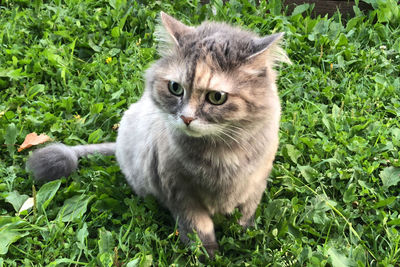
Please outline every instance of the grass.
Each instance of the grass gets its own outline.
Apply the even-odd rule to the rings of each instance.
[[[94,156],[80,161],[80,169],[69,178],[42,185],[35,182],[24,166],[30,150],[17,152],[18,146],[29,132],[46,133],[55,140],[72,145],[116,140],[116,128],[124,110],[139,98],[143,90],[143,72],[157,56],[153,33],[160,9],[194,26],[206,19],[224,21],[253,30],[263,35],[282,31],[286,33],[286,49],[294,65],[280,67],[279,87],[283,110],[281,125],[281,143],[268,187],[256,214],[256,226],[245,231],[237,224],[238,211],[229,218],[215,217],[221,249],[214,260],[207,260],[205,264],[227,266],[400,266],[400,164],[399,160],[400,142],[400,50],[399,5],[393,0],[369,1],[374,7],[373,11],[364,14],[355,7],[356,15],[350,19],[341,16],[310,18],[312,6],[302,5],[289,14],[280,1],[262,1],[257,8],[253,1],[234,0],[224,4],[220,0],[204,6],[197,1],[181,1],[72,0],[36,1],[1,1],[0,9],[0,131],[0,159],[0,266],[131,266],[202,265],[198,258],[205,252],[197,242],[187,248],[180,242],[171,215],[152,198],[140,199],[133,195],[118,168],[114,157]],[[27,197],[35,197],[35,209],[17,213]]]

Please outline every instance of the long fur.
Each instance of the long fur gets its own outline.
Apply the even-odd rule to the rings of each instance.
[[[71,173],[77,169],[78,163],[78,158],[89,155],[89,154],[98,153],[107,155],[111,155],[115,153],[115,143],[108,143],[92,145],[68,146],[60,143],[56,143],[34,151],[27,161],[27,168],[33,172],[35,179],[42,181],[48,181],[58,179],[62,177],[68,177]]]
[[[280,103],[275,80],[277,75],[273,68],[279,62],[290,62],[279,44],[283,34],[260,37],[253,33],[221,23],[205,22],[197,27],[189,27],[162,12],[161,16],[162,26],[157,28],[158,40],[162,42],[160,57],[146,72],[146,89],[140,100],[129,107],[122,117],[116,143],[69,147],[58,143],[35,151],[27,163],[37,179],[50,180],[68,175],[77,168],[78,158],[92,153],[115,154],[122,171],[135,193],[140,196],[153,195],[171,211],[178,223],[181,240],[189,243],[188,232],[196,231],[211,256],[218,247],[212,217],[215,213],[230,214],[237,207],[243,215],[238,222],[245,227],[252,225],[254,214],[264,192],[279,142]],[[216,105],[209,97],[215,93],[218,100],[227,95],[226,102]],[[171,83],[177,89],[182,88],[182,94],[171,92]],[[191,117],[190,125],[184,121]]]

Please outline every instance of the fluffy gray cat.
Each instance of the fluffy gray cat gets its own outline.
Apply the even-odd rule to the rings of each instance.
[[[197,27],[187,26],[161,11],[161,24],[156,33],[160,44],[160,58],[146,71],[146,88],[143,96],[124,113],[120,126],[116,143],[108,143],[92,145],[68,146],[61,144],[54,144],[34,151],[26,164],[37,180],[51,180],[67,176],[77,168],[78,158],[92,153],[115,154],[122,171],[136,194],[140,196],[153,195],[169,209],[178,223],[181,240],[189,243],[187,234],[195,230],[211,257],[218,247],[212,217],[214,213],[231,214],[236,207],[243,214],[238,223],[245,227],[253,225],[253,216],[263,194],[278,146],[278,134],[280,115],[280,103],[275,82],[276,74],[273,68],[276,62],[290,62],[285,53],[278,45],[284,34],[279,33],[264,37],[260,37],[250,32],[221,23],[205,22]]]

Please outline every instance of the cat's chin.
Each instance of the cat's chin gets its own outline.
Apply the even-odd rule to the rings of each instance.
[[[204,137],[205,135],[205,134],[194,130],[189,127],[183,128],[179,127],[179,129],[178,130],[183,134],[187,136],[197,138]]]

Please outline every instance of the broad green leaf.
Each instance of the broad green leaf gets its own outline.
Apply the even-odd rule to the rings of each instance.
[[[104,194],[96,198],[97,199],[94,205],[95,205],[96,209],[103,211],[109,210],[111,209],[118,213],[119,212],[123,213],[124,211],[125,210],[121,209],[120,201],[117,200],[108,196]],[[108,170],[107,168],[107,171],[109,174]]]
[[[299,169],[302,175],[308,183],[310,183],[314,182],[317,176],[318,176],[318,172],[313,168],[309,166],[298,166]]]
[[[9,229],[0,229],[0,255],[3,255],[7,253],[10,245],[15,242],[19,239],[27,235],[28,233],[25,232],[25,233]]]
[[[393,16],[392,10],[390,8],[386,7],[385,7],[378,10],[377,15],[379,23],[380,22],[388,22],[392,20]]]
[[[348,188],[345,192],[343,196],[343,200],[346,204],[347,203],[351,202],[357,199],[356,190],[356,185],[353,183],[351,183]]]
[[[111,233],[103,228],[99,230],[99,237],[100,237],[98,242],[99,248],[99,253],[102,254],[108,252],[112,252],[114,248],[114,240]]]
[[[339,37],[336,41],[335,44],[337,47],[346,46],[348,44],[348,40],[344,34],[342,33],[340,33]]]
[[[89,39],[88,44],[95,52],[99,52],[103,49],[102,48],[94,43],[92,39]]]
[[[55,54],[59,52],[50,49],[46,49],[43,54],[44,55],[46,56],[50,64],[51,63],[54,67],[61,68],[67,66],[67,64],[63,57],[57,54]]]
[[[351,258],[351,260],[355,262],[359,262],[363,263],[366,262],[366,256],[369,254],[367,254],[363,245],[360,244],[356,247],[355,247],[351,254],[350,253],[349,258]],[[354,266],[356,266],[355,264]],[[359,264],[358,266],[360,266]]]
[[[340,55],[337,57],[337,63],[340,68],[345,69],[346,67],[346,62],[343,57],[344,56]]]
[[[93,114],[99,114],[103,109],[103,103],[95,103],[97,104],[93,104],[90,111],[92,115]]]
[[[340,116],[341,114],[341,110],[335,103],[332,108],[332,119],[333,117],[336,121]]]
[[[54,261],[47,265],[47,266],[51,267],[52,266],[68,266],[68,264],[70,265],[77,266],[82,265],[86,265],[88,264],[84,262],[80,262],[76,261],[66,258],[62,258]]]
[[[88,143],[97,143],[102,136],[103,136],[103,132],[100,128],[96,130],[90,134],[88,139]]]
[[[99,254],[98,257],[98,261],[100,261],[100,266],[108,267],[112,267],[113,265],[113,254],[108,252],[104,252],[106,253]]]
[[[54,197],[60,186],[61,182],[60,180],[56,180],[47,183],[43,185],[37,193],[36,196],[36,204],[39,211],[44,211],[50,203],[51,201]]]
[[[329,248],[328,253],[329,257],[332,262],[332,266],[335,267],[345,267],[352,266],[352,264],[350,260],[342,253],[339,253],[336,249],[332,248]]]
[[[118,38],[120,35],[120,30],[119,26],[115,27],[111,30],[111,36],[115,38]]]
[[[332,209],[335,205],[336,207],[337,203],[327,198],[327,196],[323,195],[318,195],[310,200],[310,205],[309,207],[310,211],[308,214],[313,221],[318,224],[326,224],[329,220],[329,219],[326,212]]]
[[[0,255],[5,255],[8,251],[8,249],[11,244],[15,242],[19,239],[29,234],[28,232],[20,231],[20,227],[21,228],[27,225],[27,223],[21,219],[17,217],[13,217],[3,216],[5,217],[0,217]]]
[[[289,157],[294,163],[297,163],[298,158],[302,155],[300,151],[296,149],[296,147],[290,144],[286,144],[288,145],[285,145],[286,150]]]
[[[332,121],[330,119],[329,120],[327,116],[324,116],[322,119],[322,121],[324,125],[327,129],[330,134],[332,134],[334,126],[333,128],[332,123]]]
[[[79,249],[86,249],[86,244],[85,244],[87,236],[89,235],[88,230],[86,222],[85,222],[82,227],[82,228],[78,230],[77,235],[78,244],[77,245]]]
[[[4,137],[6,146],[7,146],[7,149],[11,157],[13,157],[15,150],[15,146],[17,134],[17,129],[14,123],[10,123],[7,128],[6,131],[6,133]]]
[[[127,267],[137,267],[140,261],[140,258],[135,258],[137,259],[134,259],[128,262],[126,266]]]
[[[304,12],[310,8],[310,4],[301,4],[303,5],[299,5],[295,7],[291,15],[291,16],[295,16]]]
[[[323,19],[324,20],[320,20],[313,29],[313,33],[315,33],[318,37],[318,34],[325,34],[329,28],[329,22],[327,20]]]
[[[14,190],[13,192],[9,192],[7,198],[6,196],[5,201],[9,203],[13,206],[15,211],[18,212],[23,204],[29,197],[28,195],[20,195],[19,192],[18,192]]]
[[[142,257],[142,259],[139,264],[139,267],[148,267],[152,266],[153,260],[152,255],[144,255],[146,256]]]
[[[388,167],[381,171],[379,175],[382,181],[383,185],[383,187],[387,189],[388,188],[391,186],[397,185],[400,180],[400,168],[392,167]]]
[[[375,9],[378,8],[378,1],[380,0],[362,0],[362,1],[367,3],[371,5],[373,5],[371,6]]]
[[[375,82],[381,85],[386,85],[387,83],[387,77],[383,75],[379,74],[376,74],[374,78]]]
[[[278,0],[270,0],[269,3],[270,8],[270,12],[275,15],[277,15],[281,14],[282,8],[282,2]]]
[[[5,175],[1,178],[3,178],[3,180],[6,184],[8,192],[14,191],[13,190],[15,180],[17,177],[16,171],[16,167],[12,166],[10,166],[6,168],[5,172],[2,172],[1,168],[0,171],[0,175]],[[1,160],[0,162],[1,164]]]
[[[400,225],[400,218],[392,220],[387,223],[389,225]]]
[[[63,206],[60,210],[58,214],[58,217],[62,219],[63,222],[69,222],[79,220],[87,210],[87,206],[90,201],[94,196],[89,197],[85,195],[77,195],[70,198],[65,201]]]
[[[110,0],[108,1],[110,6],[115,9],[119,8],[118,7],[117,4],[118,0]]]
[[[376,203],[373,207],[375,209],[385,206],[389,205],[394,202],[397,198],[396,196],[392,196],[392,197],[387,198],[380,201]]]
[[[310,247],[309,246],[305,246],[302,250],[298,257],[298,258],[301,264],[302,263],[306,262],[311,258],[312,254],[312,251]]]
[[[113,93],[112,92],[111,99],[115,100],[113,99],[119,99],[123,93],[124,91],[125,90],[122,89],[118,90]]]
[[[9,110],[10,111],[5,112],[4,116],[8,119],[6,120],[11,120],[15,117],[15,113],[13,111]]]
[[[33,86],[28,90],[28,97],[31,99],[37,95],[39,93],[44,92],[45,88],[46,87],[42,84],[37,84]]]
[[[115,48],[113,48],[108,52],[110,57],[113,57],[120,53],[121,53],[121,49]],[[119,90],[123,90],[122,88]],[[121,29],[121,26],[120,27]]]
[[[357,24],[359,24],[362,19],[359,17],[355,17],[351,18],[351,19],[347,21],[346,26],[346,30],[349,31],[357,26]]]
[[[13,224],[22,221],[20,220],[23,220],[18,217],[4,216],[0,216],[0,229],[4,227],[9,224]]]
[[[19,80],[26,77],[25,73],[21,73],[22,69],[23,68],[15,69],[4,69],[0,68],[0,77],[5,77],[9,78],[13,80]]]
[[[395,146],[400,146],[400,129],[398,128],[393,128],[391,131],[392,137],[392,141]]]
[[[108,231],[103,228],[102,227],[99,231],[99,239],[98,243],[99,249],[99,255],[101,255],[97,258],[100,260],[102,266],[112,266],[113,264],[113,251],[115,244],[114,240],[112,236],[112,233]]]

